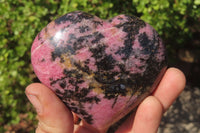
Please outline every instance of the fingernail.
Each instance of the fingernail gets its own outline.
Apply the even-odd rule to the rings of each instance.
[[[42,105],[39,100],[35,95],[30,94],[26,94],[29,100],[35,108],[37,113],[40,114],[42,114]]]

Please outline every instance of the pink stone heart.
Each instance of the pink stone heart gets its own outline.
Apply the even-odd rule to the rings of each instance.
[[[53,90],[69,109],[78,115],[82,119],[95,128],[100,130],[105,129],[123,117],[136,107],[139,103],[155,89],[164,74],[166,67],[166,59],[164,46],[156,31],[148,24],[134,16],[120,15],[108,20],[102,20],[95,16],[80,11],[76,11],[67,14],[51,22],[38,34],[33,43],[31,51],[31,59],[34,70],[41,82]]]

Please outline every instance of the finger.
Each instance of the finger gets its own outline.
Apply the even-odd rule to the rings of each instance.
[[[162,117],[163,111],[162,105],[160,103],[155,97],[151,96],[149,96],[140,104],[135,115],[135,117],[133,127],[131,132],[138,133],[156,133],[160,123]]]
[[[166,111],[178,96],[183,90],[185,86],[186,82],[186,80],[184,74],[179,70],[175,68],[169,68],[166,72],[164,76],[159,85],[153,94],[153,96],[154,96],[160,101],[163,106],[164,111]]]
[[[157,97],[157,102],[160,102],[161,107],[163,107],[163,110],[166,110],[172,103],[181,92],[184,88],[185,84],[185,77],[183,73],[179,70],[175,68],[170,68],[166,71],[165,75],[162,80],[156,91],[155,91],[153,95]],[[119,128],[116,133],[125,132],[132,132],[133,128],[134,119],[135,115],[135,113],[133,113]],[[172,93],[168,93],[168,92],[170,89],[173,90]],[[166,100],[164,100],[163,95],[164,95]],[[165,85],[166,83],[166,87],[164,87]],[[136,111],[139,112],[141,111]],[[154,125],[156,125],[155,123]],[[169,80],[170,79],[172,80]],[[178,83],[180,84],[177,84]]]
[[[137,112],[133,111],[133,113],[131,113],[129,117],[120,125],[115,133],[133,133],[133,132],[132,129],[133,131],[133,126],[135,114]]]
[[[41,133],[45,132],[52,133],[72,133],[73,131],[73,118],[72,114],[61,101],[50,89],[43,85],[38,83],[36,83],[29,85],[26,89],[26,94],[28,98],[34,106],[36,109],[38,116],[39,121],[37,131],[36,129],[36,133]]]
[[[77,133],[106,133],[108,129],[107,128],[105,129],[99,130],[95,128],[94,127],[83,120],[82,120],[79,125],[75,125],[74,128],[74,132]]]

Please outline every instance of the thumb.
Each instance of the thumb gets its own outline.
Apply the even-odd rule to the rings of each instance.
[[[73,123],[73,118],[72,114],[64,104],[50,89],[43,85],[38,83],[33,83],[35,84],[32,84],[27,87],[25,92],[28,98],[35,108],[37,113],[39,122],[38,124],[38,128],[36,129],[36,133],[47,133],[45,132],[52,133],[72,133],[73,131],[74,126]]]

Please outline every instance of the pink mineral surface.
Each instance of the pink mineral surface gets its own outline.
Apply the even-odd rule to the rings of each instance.
[[[70,110],[77,114],[80,118],[99,130],[105,129],[123,117],[132,110],[147,96],[156,88],[166,68],[166,64],[165,49],[163,44],[156,31],[148,24],[134,16],[120,15],[108,20],[102,20],[95,16],[80,11],[76,11],[67,14],[49,23],[36,37],[33,43],[31,51],[31,59],[34,70],[40,81],[54,91]]]

